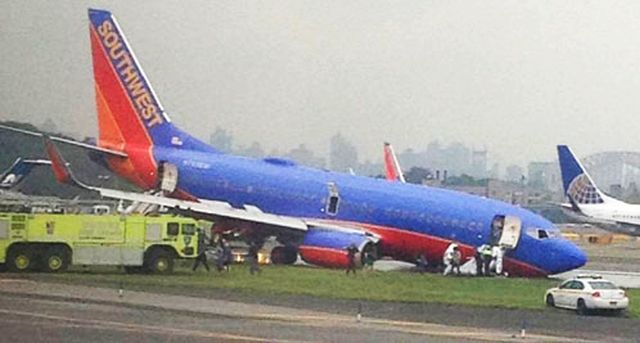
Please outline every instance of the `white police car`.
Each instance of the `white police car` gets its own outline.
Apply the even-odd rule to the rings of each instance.
[[[577,310],[578,314],[585,314],[591,310],[610,310],[618,312],[625,310],[628,306],[629,300],[624,291],[611,282],[595,275],[578,275],[577,277],[564,281],[557,287],[547,290],[545,297],[545,301],[547,306],[564,308]]]

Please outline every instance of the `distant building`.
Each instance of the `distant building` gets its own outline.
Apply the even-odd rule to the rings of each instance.
[[[471,164],[469,172],[469,175],[477,179],[482,179],[487,178],[487,150],[473,150],[471,154]]]
[[[300,144],[298,147],[291,150],[289,152],[285,157],[294,161],[301,165],[317,168],[325,168],[325,158],[316,157],[312,151],[306,148],[305,144]]]
[[[624,189],[630,188],[631,183],[640,184],[640,153],[636,152],[603,152],[588,156],[583,159],[584,166],[597,184],[606,191],[613,185],[619,185]]]
[[[215,148],[225,153],[232,153],[232,147],[233,139],[232,135],[225,130],[221,128],[216,128],[216,130],[210,135],[209,139],[209,143]]]
[[[524,172],[523,168],[517,165],[510,165],[506,168],[505,173],[506,171],[505,176],[506,181],[518,183],[522,183],[524,176]]]
[[[544,190],[552,192],[556,192],[560,191],[562,186],[561,181],[560,170],[557,160],[552,162],[530,162],[528,166],[528,172],[527,185],[532,188]]]
[[[330,146],[330,169],[334,171],[346,172],[357,167],[358,163],[358,156],[356,148],[345,138],[339,133],[331,137]]]

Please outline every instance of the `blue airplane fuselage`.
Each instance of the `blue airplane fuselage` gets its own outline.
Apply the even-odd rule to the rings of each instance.
[[[261,160],[217,153],[190,151],[161,147],[154,147],[155,161],[168,161],[179,168],[178,188],[198,198],[226,201],[239,208],[245,205],[253,205],[265,212],[283,215],[343,222],[371,224],[460,243],[474,248],[489,241],[492,220],[496,215],[517,216],[522,220],[522,234],[517,248],[507,253],[508,257],[532,269],[531,274],[553,274],[577,268],[587,262],[584,253],[572,243],[560,237],[559,230],[548,220],[525,209],[502,202],[450,190],[407,184],[304,167],[284,159],[270,158]],[[340,197],[336,214],[327,213],[330,183],[334,184]],[[539,229],[546,230],[551,236],[547,239],[540,239],[527,233]]]

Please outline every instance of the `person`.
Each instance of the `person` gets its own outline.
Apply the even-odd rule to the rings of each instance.
[[[230,270],[230,266],[232,262],[232,252],[231,247],[229,242],[224,239],[221,240],[222,248],[222,254],[223,264],[225,271],[229,272]]]
[[[455,246],[453,249],[452,262],[452,269],[457,273],[455,274],[460,275],[461,273],[460,269],[462,257],[461,250],[460,252],[459,246]]]
[[[476,248],[474,259],[475,259],[476,269],[476,276],[483,276],[483,259],[482,252],[481,250],[482,246],[480,246]]]
[[[216,256],[215,260],[216,264],[216,268],[218,272],[222,272],[224,269],[225,260],[224,255],[222,244],[217,244],[215,251],[215,256]]]
[[[192,269],[195,273],[200,264],[203,264],[207,271],[211,271],[210,270],[207,260],[206,251],[206,238],[201,228],[197,230],[198,253],[193,265]]]
[[[247,259],[250,265],[250,274],[253,275],[256,273],[260,273],[259,263],[258,258],[258,253],[260,248],[259,245],[254,242],[252,242],[249,246]]]
[[[503,275],[503,261],[505,250],[502,246],[495,245],[492,249],[492,255],[494,260],[495,272],[498,275]]]
[[[444,270],[443,275],[447,275],[451,273],[456,266],[456,250],[458,249],[458,245],[453,241],[447,248],[443,256],[443,262],[445,266]],[[458,255],[457,266],[458,275],[459,273],[460,254]]]
[[[427,271],[428,263],[424,253],[421,253],[417,259],[416,262],[418,272],[423,273]]]
[[[491,246],[487,244],[484,244],[479,247],[481,256],[482,256],[482,267],[483,275],[486,276],[490,276],[491,272],[490,268],[492,257],[492,250]]]
[[[373,266],[375,261],[375,257],[373,253],[369,251],[368,251],[364,253],[364,259],[363,259],[365,270],[369,271],[373,271]]]
[[[347,258],[348,260],[346,272],[347,276],[351,271],[355,276],[356,274],[356,266],[355,257],[359,250],[358,249],[355,245],[356,244],[352,244],[346,248],[347,254]]]

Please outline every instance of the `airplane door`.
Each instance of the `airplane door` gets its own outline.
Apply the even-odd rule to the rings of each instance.
[[[169,194],[173,192],[176,189],[178,180],[178,170],[176,166],[170,163],[162,162],[159,168],[160,170],[161,181],[160,185],[160,189],[165,192]]]
[[[516,249],[521,233],[521,222],[520,218],[513,216],[505,216],[502,229],[502,233],[498,242],[498,244],[508,249]]]

